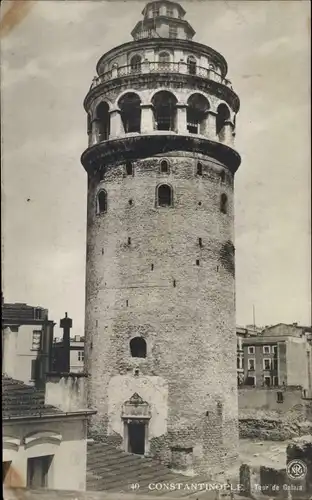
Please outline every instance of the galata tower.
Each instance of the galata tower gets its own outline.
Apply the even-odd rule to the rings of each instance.
[[[131,34],[134,39],[106,52],[97,63],[97,73],[84,101],[87,118],[88,146],[81,159],[88,176],[85,349],[89,404],[98,410],[90,425],[90,434],[112,443],[128,452],[155,457],[175,470],[214,474],[229,469],[236,461],[238,450],[235,302],[234,207],[234,176],[241,158],[234,148],[236,114],[239,110],[239,99],[227,77],[227,64],[223,56],[210,47],[193,41],[195,31],[185,18],[185,10],[176,2],[158,0],[147,4]]]

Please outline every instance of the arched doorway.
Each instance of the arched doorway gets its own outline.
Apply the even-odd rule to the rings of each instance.
[[[160,91],[155,94],[152,100],[152,103],[154,107],[154,113],[156,128],[158,130],[162,130],[175,131],[176,127],[176,106],[177,100],[175,96],[170,92],[166,91]]]
[[[124,95],[119,99],[118,104],[120,109],[122,122],[124,127],[125,133],[140,132],[141,126],[141,101],[139,96],[135,93],[129,92]]]
[[[208,101],[203,95],[196,93],[189,97],[187,104],[188,104],[187,113],[187,128],[190,133],[199,134],[205,134],[207,114],[210,106]]]

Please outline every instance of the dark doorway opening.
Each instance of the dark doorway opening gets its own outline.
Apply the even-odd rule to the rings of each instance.
[[[145,423],[137,423],[133,422],[133,423],[128,424],[128,436],[129,440],[128,451],[133,454],[144,455],[145,449]]]

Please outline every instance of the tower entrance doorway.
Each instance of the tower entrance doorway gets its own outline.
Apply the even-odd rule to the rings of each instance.
[[[134,421],[128,424],[128,452],[135,454],[144,455],[145,451],[145,431],[146,425],[143,423],[138,423]]]
[[[150,405],[145,401],[135,392],[130,399],[123,404],[122,413],[121,417],[124,423],[124,450],[130,453],[141,455],[148,453],[149,449],[149,440],[148,438],[149,422],[151,418],[151,414]]]

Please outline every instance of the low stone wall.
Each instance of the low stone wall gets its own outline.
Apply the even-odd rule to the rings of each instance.
[[[279,418],[261,417],[239,417],[239,432],[240,438],[259,439],[263,440],[282,441],[305,435],[312,432],[312,422],[296,422],[296,421]]]
[[[302,389],[297,387],[275,388],[268,388],[240,387],[238,391],[239,411],[239,432],[241,438],[252,438],[277,441],[290,439],[304,435],[312,432],[312,400],[302,398]],[[283,401],[278,403],[277,392],[281,392],[283,396]]]
[[[290,412],[295,413],[298,419],[305,420],[307,415],[307,407],[312,401],[302,398],[302,389],[296,386],[280,387],[256,387],[238,386],[238,401],[239,411],[247,409],[270,411],[274,411],[280,414],[285,414],[285,412]],[[281,400],[278,396],[279,392],[282,398]]]

